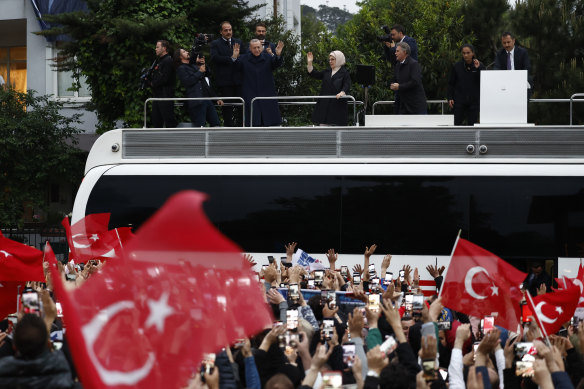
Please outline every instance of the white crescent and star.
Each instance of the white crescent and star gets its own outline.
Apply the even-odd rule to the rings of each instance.
[[[464,280],[465,288],[468,294],[474,298],[480,300],[485,299],[490,296],[478,294],[473,288],[472,282],[475,275],[482,272],[488,277],[490,277],[486,269],[480,266],[475,266],[468,270]],[[491,292],[491,296],[498,295],[498,287],[493,284],[490,286]]]
[[[11,257],[13,255],[8,252],[3,250],[0,250],[0,254],[1,253],[3,254],[5,258]]]
[[[546,323],[551,324],[556,322],[557,320],[557,316],[554,320],[544,315],[541,308],[543,304],[547,304],[543,301],[540,301],[535,307],[535,312],[537,315],[540,321]],[[564,311],[560,307],[556,307],[556,311],[560,314]]]
[[[72,241],[75,248],[87,248],[91,247],[91,244],[86,245],[79,243],[75,241],[75,238],[78,237],[85,236],[82,234],[74,234],[76,235],[72,235]]]
[[[135,305],[133,301],[127,300],[123,300],[112,304],[101,310],[86,324],[82,328],[82,333],[87,345],[88,354],[104,384],[108,386],[119,385],[134,385],[149,375],[154,365],[156,358],[154,352],[149,352],[148,357],[144,365],[137,369],[126,372],[106,369],[101,363],[97,357],[94,350],[94,345],[108,321],[120,312],[127,309],[135,309]],[[150,312],[145,322],[145,328],[155,326],[159,332],[163,332],[165,319],[174,312],[174,309],[168,305],[169,294],[165,291],[158,300],[154,300],[148,299],[147,302]]]

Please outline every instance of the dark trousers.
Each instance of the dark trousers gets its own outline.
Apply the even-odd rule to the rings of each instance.
[[[463,123],[466,119],[466,125],[471,126],[478,122],[480,102],[463,103],[459,103],[455,101],[454,108],[454,124],[458,126],[463,125]]]
[[[207,120],[213,128],[220,125],[218,116],[212,101],[208,100],[206,101],[189,102],[189,115],[192,123],[194,127],[204,127]]]
[[[168,128],[177,128],[177,121],[175,117],[174,110],[174,101],[154,101],[152,107],[152,127],[157,128],[162,128],[164,125]]]
[[[229,127],[238,127],[242,126],[242,111],[241,106],[224,106],[222,109],[224,126]],[[241,97],[241,86],[235,85],[226,86],[218,87],[220,97],[228,97],[232,96]],[[241,101],[237,100],[224,100],[225,103],[241,103]]]

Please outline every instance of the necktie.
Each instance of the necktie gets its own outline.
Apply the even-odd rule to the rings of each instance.
[[[511,53],[509,52],[507,52],[507,70],[512,70],[511,59]]]

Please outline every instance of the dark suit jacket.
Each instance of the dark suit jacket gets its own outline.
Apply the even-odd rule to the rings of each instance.
[[[411,51],[410,57],[411,57],[417,61],[418,59],[418,52],[416,40],[413,38],[408,36],[404,36],[403,42],[407,43],[410,47]],[[386,58],[389,61],[395,66],[397,62],[395,55],[396,47],[389,48],[384,45],[384,50]]]
[[[398,62],[395,68],[393,82],[399,83],[399,92],[400,104],[398,114],[427,114],[426,98],[422,82],[422,76],[420,66],[418,62],[408,55],[403,64]]]
[[[240,44],[240,55],[247,53],[247,46],[242,43],[241,40],[234,38],[231,39],[231,45],[221,37],[211,42],[210,50],[211,60],[213,67],[212,69],[215,76],[215,85],[219,87],[227,86],[242,85],[242,74],[240,69],[234,65],[234,62],[231,57],[233,53],[232,45],[236,43]]]
[[[215,95],[207,83],[205,79],[206,74],[199,71],[199,66],[192,64],[181,64],[176,71],[181,83],[186,91],[186,97],[196,98],[201,97],[211,97]],[[202,104],[202,101],[195,101],[190,105],[198,105]]]
[[[347,111],[347,99],[319,99],[312,115],[312,121],[316,124],[324,124],[345,126],[348,124]],[[332,72],[331,68],[321,71],[313,70],[309,75],[313,78],[322,80],[320,95],[335,95],[343,91],[348,95],[350,91],[351,83],[351,79],[348,70],[343,66],[331,77]]]
[[[533,81],[531,75],[531,67],[529,58],[527,50],[519,46],[515,46],[513,55],[514,65],[515,70],[528,70],[528,80],[533,89]],[[494,70],[507,70],[507,55],[505,49],[502,49],[497,52],[494,65]]]
[[[175,69],[173,59],[169,54],[165,54],[164,56],[160,57],[153,71],[151,83],[154,97],[163,98],[169,98],[174,97],[174,92],[176,81]]]

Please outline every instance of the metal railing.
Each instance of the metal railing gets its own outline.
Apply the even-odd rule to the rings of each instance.
[[[145,100],[144,107],[144,123],[143,128],[147,128],[147,105],[149,102],[160,101],[195,101],[216,100],[220,100],[224,101],[224,106],[242,106],[242,119],[245,124],[245,103],[243,98],[239,97],[203,97],[199,98],[149,98]],[[225,103],[225,100],[238,100],[242,103]]]
[[[306,99],[334,99],[338,98],[334,95],[330,96],[265,96],[253,98],[251,101],[250,114],[250,127],[253,127],[253,120],[254,102],[257,100],[283,100]],[[350,99],[353,106],[353,117],[355,125],[357,125],[357,118],[356,107],[357,103],[354,97],[350,95],[345,95],[340,98],[346,99]],[[316,102],[293,102],[294,104],[286,103],[289,105],[305,105],[316,104]],[[277,102],[280,104],[280,101]]]
[[[429,104],[441,104],[441,114],[444,115],[444,104],[448,103],[448,101],[446,100],[427,100],[428,105]],[[372,106],[372,115],[376,114],[375,113],[375,106],[378,105],[391,105],[395,104],[395,101],[376,101]]]
[[[571,96],[569,100],[570,102],[570,126],[574,125],[573,124],[573,106],[574,98],[577,97],[584,97],[584,93],[576,93]],[[584,101],[584,100],[580,100],[580,101]]]

